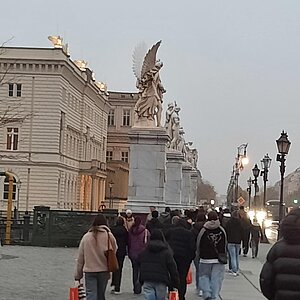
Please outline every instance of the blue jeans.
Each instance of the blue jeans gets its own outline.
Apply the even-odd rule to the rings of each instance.
[[[109,278],[109,272],[86,272],[85,275],[86,295],[86,300],[105,300],[105,292],[106,288]]]
[[[219,299],[219,295],[221,290],[222,284],[224,278],[225,266],[224,264],[216,263],[201,263],[200,261],[199,268],[199,284],[200,288],[203,292],[203,297],[204,299],[209,298],[213,300],[215,300]]]
[[[237,273],[239,269],[239,253],[241,246],[242,245],[238,244],[228,243],[228,252],[230,256],[231,267],[231,271],[235,273]]]
[[[166,300],[167,291],[167,287],[166,284],[162,283],[154,282],[146,282],[148,281],[144,282],[143,287],[145,298],[147,300]]]

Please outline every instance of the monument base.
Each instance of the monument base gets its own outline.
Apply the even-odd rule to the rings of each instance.
[[[164,128],[143,128],[133,127],[129,135],[130,140],[130,161],[129,180],[128,199],[126,207],[130,209],[134,212],[149,212],[149,206],[155,206],[158,208],[165,208],[164,194],[166,175],[166,143],[168,142],[169,138]]]

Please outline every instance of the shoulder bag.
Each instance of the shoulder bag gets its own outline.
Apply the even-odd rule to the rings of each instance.
[[[110,239],[109,236],[109,232],[107,232],[108,238],[108,250],[106,252],[107,261],[108,271],[110,272],[114,272],[118,270],[119,268],[119,266],[115,251],[111,247]]]

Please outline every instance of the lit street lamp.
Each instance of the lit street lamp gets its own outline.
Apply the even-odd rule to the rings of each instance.
[[[282,131],[280,138],[276,141],[279,154],[277,154],[276,160],[281,163],[280,164],[280,170],[281,178],[280,183],[281,181],[280,190],[280,195],[279,214],[279,223],[281,222],[284,216],[284,208],[283,189],[284,183],[285,163],[285,156],[288,154],[291,143],[288,139],[288,136],[286,132]]]
[[[112,192],[112,188],[114,184],[115,183],[111,180],[109,183],[109,190],[110,194],[109,203],[109,207],[110,209],[113,208],[113,203]]]
[[[247,150],[248,143],[243,143],[245,144],[241,144],[237,149],[238,150],[236,159],[234,171],[235,171],[235,202],[237,202],[239,189],[238,180],[240,173],[240,171],[242,171],[244,167],[244,165],[247,165],[249,161],[247,155],[246,148]]]
[[[254,178],[253,182],[254,186],[254,211],[256,211],[257,205],[257,194],[258,190],[257,179],[260,173],[260,169],[258,167],[256,163],[254,167],[252,170],[252,171]]]
[[[271,165],[272,158],[271,160],[267,153],[261,161],[261,168],[262,166],[261,176],[263,176],[264,189],[263,196],[263,208],[266,209],[266,183],[268,180],[268,172]]]
[[[249,210],[250,212],[251,204],[251,192],[252,180],[250,176],[249,179],[247,181],[248,185],[247,189],[248,193],[248,197],[249,205],[248,203]]]

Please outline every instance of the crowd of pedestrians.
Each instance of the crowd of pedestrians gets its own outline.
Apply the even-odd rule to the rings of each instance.
[[[91,228],[82,238],[79,248],[79,253],[75,276],[75,280],[79,281],[85,278],[87,300],[105,300],[105,292],[109,279],[106,252],[111,248],[115,250],[119,268],[111,277],[111,292],[117,295],[121,293],[122,272],[124,260],[127,254],[132,266],[132,285],[134,294],[144,293],[146,300],[166,300],[167,291],[178,290],[179,300],[184,300],[187,288],[187,277],[192,264],[196,269],[194,282],[196,290],[203,299],[215,300],[219,298],[225,271],[225,267],[228,258],[229,267],[228,272],[234,276],[238,276],[240,254],[247,255],[251,239],[252,255],[253,259],[257,256],[259,241],[262,236],[261,228],[257,222],[252,223],[242,207],[238,210],[231,212],[227,209],[217,211],[201,207],[194,211],[185,211],[183,215],[180,210],[172,210],[167,207],[164,212],[159,214],[155,207],[150,207],[150,213],[144,220],[138,215],[134,215],[132,211],[128,209],[123,216],[118,217],[114,226],[108,228],[105,218],[101,213],[97,216]]]

